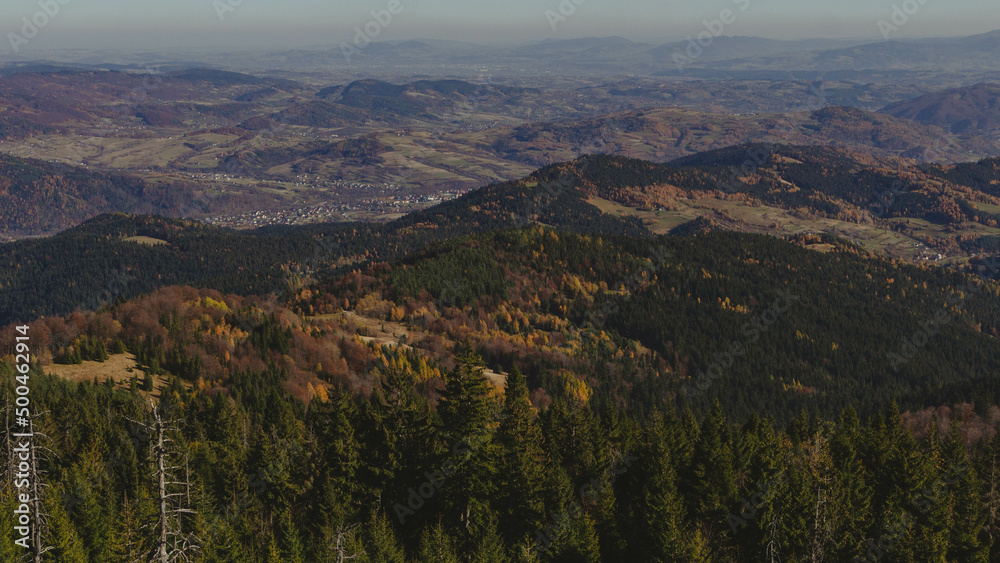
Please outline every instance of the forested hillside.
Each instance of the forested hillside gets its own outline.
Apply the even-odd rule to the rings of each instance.
[[[60,165],[32,159],[24,159],[0,154],[0,235],[49,234],[62,230],[103,213],[116,212],[155,214],[179,217],[196,215],[202,216],[215,211],[224,211],[234,204],[247,205],[257,202],[264,203],[268,199],[250,190],[238,195],[209,195],[197,184],[183,181],[151,183],[129,175],[92,172],[84,168]]]
[[[646,228],[636,218],[610,216],[584,201],[586,195],[575,188],[575,179],[567,178],[542,185],[521,181],[491,185],[459,198],[387,223],[332,223],[291,227],[268,227],[247,232],[207,226],[198,222],[154,217],[133,217],[120,214],[103,215],[52,237],[19,241],[0,245],[0,260],[11,267],[0,270],[0,323],[28,321],[42,315],[64,314],[78,308],[93,309],[120,298],[129,298],[166,285],[185,284],[244,294],[278,293],[317,272],[340,271],[352,264],[398,258],[429,243],[476,232],[517,227],[535,221],[572,231],[648,236]],[[135,236],[168,243],[159,245],[137,244]]]
[[[880,112],[898,117],[903,117],[927,124],[931,124],[948,128],[957,133],[977,132],[981,133],[994,132],[1000,128],[1000,120],[997,116],[997,108],[1000,103],[1000,85],[993,83],[981,83],[970,86],[935,92],[910,100],[906,100],[884,107]]]
[[[675,190],[712,190],[726,167],[742,158],[736,149],[666,166],[599,155],[545,168],[522,180],[488,186],[454,200],[385,224],[334,224],[235,231],[164,218],[107,214],[57,236],[0,246],[5,322],[0,342],[31,334],[30,380],[35,432],[45,433],[41,502],[49,521],[41,533],[52,561],[125,563],[156,548],[160,530],[194,562],[655,561],[989,561],[1000,557],[998,515],[1000,387],[994,371],[1000,352],[1000,286],[992,280],[1000,264],[985,254],[960,270],[904,263],[828,235],[767,236],[691,227],[689,236],[654,236],[638,218],[603,213],[589,201],[658,198]],[[850,153],[776,147],[758,175],[764,182],[796,175],[800,201],[866,201],[868,188],[888,178],[868,170]],[[1,557],[12,559],[14,497],[8,464],[0,484]],[[987,195],[991,163],[964,168],[927,168],[946,187],[961,177],[979,178],[968,190]],[[15,348],[5,344],[0,369],[0,406],[16,397]],[[814,173],[824,166],[854,171],[824,184]],[[751,180],[740,194],[779,197]],[[156,472],[162,464],[175,470],[160,490]],[[158,521],[157,495],[175,512]]]
[[[958,166],[893,169],[898,164],[836,149],[766,145],[751,145],[710,152],[663,165],[624,158],[596,155],[544,168],[521,180],[488,185],[454,200],[382,224],[325,224],[232,231],[161,219],[129,218],[119,215],[100,217],[50,238],[0,245],[0,257],[14,266],[0,273],[0,322],[31,319],[44,314],[64,314],[78,307],[95,308],[95,294],[128,298],[164,285],[189,284],[244,294],[283,291],[289,278],[366,262],[398,259],[427,244],[469,234],[538,223],[573,232],[650,236],[648,228],[638,217],[607,214],[591,203],[593,198],[603,198],[637,209],[674,209],[680,200],[709,196],[750,206],[767,206],[790,210],[804,217],[833,218],[854,224],[873,224],[882,229],[911,233],[915,240],[971,255],[993,252],[1000,213],[989,212],[998,204],[996,164],[992,159]],[[364,159],[378,148],[369,143],[342,143],[325,146]],[[933,238],[908,223],[908,217],[955,231],[954,236]],[[169,243],[162,246],[140,246],[127,239],[140,235]],[[281,157],[270,153],[243,154],[242,164]]]
[[[819,237],[802,237],[791,243],[769,237],[720,232],[683,239],[596,237],[536,229],[459,239],[411,256],[402,263],[355,274],[300,295],[296,307],[307,316],[344,311],[418,326],[449,341],[473,341],[492,367],[507,370],[516,365],[551,394],[565,394],[640,412],[666,404],[689,405],[704,413],[716,399],[739,420],[762,408],[783,422],[803,409],[816,409],[830,416],[850,404],[867,416],[896,397],[908,408],[974,399],[985,408],[1000,391],[989,373],[1000,352],[996,339],[1000,325],[999,289],[994,283],[937,268],[911,266],[874,257],[848,244]],[[579,381],[563,381],[567,371]]]
[[[512,367],[502,392],[489,387],[478,354],[459,345],[450,355],[450,369],[398,347],[360,346],[370,388],[359,394],[346,385],[308,388],[307,403],[290,395],[294,377],[281,364],[329,334],[321,323],[310,330],[267,303],[188,291],[118,308],[117,313],[142,324],[121,331],[159,330],[232,349],[233,370],[223,390],[199,384],[190,386],[178,375],[162,390],[156,414],[175,423],[166,460],[179,470],[170,506],[192,511],[176,518],[167,539],[185,538],[191,560],[240,563],[366,561],[417,562],[594,561],[807,561],[812,559],[910,561],[988,561],[997,556],[996,467],[1000,438],[992,431],[1000,416],[995,409],[980,418],[967,404],[904,415],[894,405],[863,420],[850,407],[832,419],[804,414],[777,428],[765,413],[738,424],[718,403],[703,417],[665,405],[642,415],[623,414],[610,405],[600,409],[579,395],[539,401],[530,379]],[[157,526],[154,442],[155,421],[135,381],[128,390],[101,381],[75,384],[44,375],[37,364],[32,373],[32,398],[41,413],[34,429],[56,438],[45,442],[43,507],[49,516],[43,539],[53,561],[130,561],[154,548]],[[0,551],[12,561],[12,502],[7,499]],[[174,303],[181,315],[140,322]],[[11,382],[15,372],[3,363],[3,376]],[[14,390],[8,383],[0,392],[10,400]],[[115,324],[91,323],[114,333]]]
[[[226,388],[235,370],[266,368],[266,358],[231,348],[255,333],[269,315],[276,316],[280,330],[293,329],[273,363],[293,376],[297,397],[304,398],[307,385],[344,384],[358,392],[371,388],[370,362],[353,358],[342,338],[370,335],[363,318],[396,335],[380,342],[407,345],[433,361],[448,365],[455,342],[471,343],[497,373],[520,367],[544,399],[561,397],[643,414],[666,405],[690,406],[702,414],[717,400],[739,421],[764,408],[782,424],[804,408],[832,416],[850,404],[865,417],[895,398],[908,410],[972,400],[985,409],[1000,392],[990,370],[1000,353],[1000,288],[992,282],[937,268],[911,266],[874,257],[842,242],[811,236],[787,243],[770,237],[721,232],[680,239],[581,235],[536,228],[478,235],[433,245],[398,262],[376,262],[312,287],[278,270],[270,281],[246,273],[227,282],[285,284],[283,308],[252,312],[231,303],[223,312],[212,310],[203,299],[221,300],[217,293],[165,290],[112,307],[96,316],[73,315],[61,321],[43,321],[37,346],[50,349],[41,359],[71,357],[98,344],[106,350],[128,348],[142,364],[184,377],[204,388]],[[315,339],[335,354],[319,357],[306,345]],[[219,332],[234,331],[227,348],[215,340]]]

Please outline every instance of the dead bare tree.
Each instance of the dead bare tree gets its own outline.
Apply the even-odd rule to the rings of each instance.
[[[4,465],[2,469],[2,485],[0,485],[0,490],[6,492],[13,487],[14,480],[13,477],[16,472],[16,465],[14,448],[12,444],[10,424],[12,406],[9,397],[7,397],[4,409],[4,438],[5,456]]]
[[[183,515],[193,515],[197,512],[181,505],[181,499],[189,499],[190,482],[186,471],[184,481],[177,481],[174,476],[179,470],[187,468],[186,459],[183,466],[173,461],[179,456],[171,445],[174,441],[168,436],[179,431],[174,420],[163,420],[156,404],[150,399],[152,421],[148,423],[128,419],[133,423],[145,428],[152,438],[151,453],[154,466],[153,477],[157,494],[153,499],[157,504],[157,519],[143,528],[156,530],[156,541],[144,555],[137,559],[135,563],[189,563],[193,554],[199,550],[199,539],[192,533],[184,533],[182,519]]]
[[[48,514],[44,512],[41,499],[41,489],[46,486],[41,479],[44,470],[39,469],[39,448],[45,453],[52,454],[50,450],[35,443],[33,437],[49,438],[44,433],[36,432],[34,426],[34,419],[47,413],[47,411],[32,416],[29,420],[29,432],[33,438],[30,450],[31,466],[31,473],[30,480],[32,489],[31,500],[31,506],[34,518],[35,532],[33,539],[33,549],[34,563],[41,563],[43,555],[54,548],[46,545],[44,539],[48,534]]]
[[[330,548],[335,554],[337,563],[341,563],[358,558],[366,554],[364,550],[351,555],[347,555],[346,536],[351,535],[358,525],[351,525],[347,526],[342,525],[338,526],[335,534],[334,543]]]
[[[27,417],[27,433],[23,429],[19,432],[11,428],[10,423],[13,407],[8,398],[4,411],[4,441],[6,458],[3,468],[3,476],[4,488],[12,488],[16,479],[27,478],[30,488],[28,506],[31,516],[32,527],[30,541],[30,548],[22,557],[23,562],[42,563],[43,555],[55,548],[47,545],[45,539],[48,535],[48,514],[44,509],[42,501],[42,491],[47,487],[42,478],[45,472],[39,466],[40,461],[47,461],[49,456],[55,454],[51,450],[36,443],[36,438],[49,439],[47,435],[36,430],[34,424],[35,419],[48,413],[48,410]],[[15,442],[22,439],[21,436],[30,436],[27,450],[28,460],[21,457]],[[29,468],[26,474],[19,467],[21,461],[29,462]]]
[[[774,513],[768,527],[769,529],[769,540],[766,546],[766,550],[765,552],[771,563],[780,563],[780,558],[778,554],[779,544],[777,531],[778,525],[778,515]]]

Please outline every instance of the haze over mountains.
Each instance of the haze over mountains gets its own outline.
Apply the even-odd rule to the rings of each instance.
[[[694,49],[688,39],[657,44],[632,41],[622,37],[601,37],[574,39],[548,39],[538,43],[517,46],[483,45],[453,41],[417,40],[373,42],[351,50],[350,57],[345,57],[343,45],[319,45],[310,49],[256,52],[253,57],[224,53],[174,56],[157,54],[71,51],[46,51],[41,57],[82,68],[140,68],[154,63],[169,68],[182,68],[198,61],[254,71],[281,69],[301,71],[323,68],[349,72],[353,65],[393,72],[417,72],[440,75],[468,76],[487,72],[517,75],[545,70],[588,74],[659,73],[678,76],[689,70],[696,76],[728,71],[730,77],[793,72],[834,75],[867,75],[884,71],[980,73],[1000,71],[1000,30],[962,38],[866,40],[810,39],[789,41],[721,34]],[[679,69],[675,55],[692,58]],[[45,63],[39,61],[19,64],[25,67]]]
[[[903,157],[920,161],[954,163],[1000,155],[996,86],[987,83],[928,93],[929,85],[864,84],[850,81],[670,81],[636,78],[542,88],[525,84],[476,83],[455,79],[418,79],[400,83],[371,79],[319,85],[278,77],[196,68],[150,74],[87,70],[18,70],[0,79],[2,146],[20,189],[3,193],[9,209],[49,205],[58,212],[24,221],[25,213],[10,215],[2,227],[8,236],[52,232],[104,211],[155,212],[202,218],[225,216],[238,223],[245,213],[265,211],[285,222],[331,218],[389,218],[493,181],[518,179],[537,168],[593,152],[661,162],[744,143],[836,146],[878,158]],[[588,48],[589,39],[573,43],[554,42],[549,48],[570,52]],[[79,167],[117,174],[97,182],[79,179],[95,176]],[[108,185],[127,185],[126,192],[109,191]],[[49,190],[52,181],[67,189]]]

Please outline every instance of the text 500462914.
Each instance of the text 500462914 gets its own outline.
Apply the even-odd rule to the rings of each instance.
[[[34,461],[32,440],[33,436],[31,421],[29,378],[30,366],[30,338],[28,334],[29,326],[19,326],[15,328],[19,335],[15,337],[15,364],[16,374],[14,423],[20,431],[12,433],[16,446],[14,450],[16,458],[15,462],[17,470],[14,474],[14,485],[17,490],[17,500],[14,517],[15,544],[30,549],[31,526],[32,514],[31,505],[34,501],[34,490],[31,477],[34,473],[32,465]]]

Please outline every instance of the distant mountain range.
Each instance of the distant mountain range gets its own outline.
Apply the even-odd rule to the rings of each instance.
[[[250,58],[242,54],[208,53],[200,55],[119,54],[87,51],[46,52],[47,60],[32,62],[12,62],[0,70],[0,74],[28,70],[67,68],[78,70],[131,70],[151,61],[168,69],[208,65],[252,70],[337,68],[349,71],[362,65],[376,64],[385,70],[401,73],[419,66],[421,73],[437,76],[480,75],[484,67],[496,72],[521,74],[531,70],[564,71],[610,74],[631,73],[700,76],[723,73],[731,77],[749,78],[755,73],[837,73],[841,76],[865,76],[875,72],[903,71],[964,72],[979,73],[1000,71],[1000,30],[962,38],[863,40],[810,39],[790,41],[740,36],[716,36],[708,46],[690,49],[688,40],[657,44],[632,41],[621,37],[600,37],[569,39],[551,39],[532,44],[512,46],[486,45],[453,41],[421,40],[373,42],[345,57],[340,43],[309,48],[261,52]],[[679,68],[674,55],[695,55],[684,68]],[[101,58],[117,61],[112,63],[79,63]]]
[[[736,38],[718,37],[699,59],[691,66],[717,70],[759,71],[766,70],[792,71],[855,72],[875,70],[904,70],[909,71],[930,70],[969,71],[1000,71],[1000,30],[989,33],[962,38],[942,38],[915,40],[898,40],[880,41],[833,48],[817,48],[804,44],[784,43],[790,48],[782,49],[782,43],[754,38]],[[674,49],[681,50],[683,45],[676,44]]]
[[[559,83],[558,87],[532,88],[517,80],[495,83],[451,79],[357,80],[328,84],[194,67],[151,75],[114,71],[65,71],[20,72],[0,78],[0,140],[12,155],[139,174],[239,174],[260,181],[302,182],[304,173],[314,180],[389,183],[421,190],[470,189],[495,180],[518,178],[541,166],[598,153],[662,162],[697,153],[751,142],[835,146],[877,157],[905,156],[919,161],[960,162],[1000,155],[996,126],[996,90],[988,84],[959,92],[929,93],[928,85],[880,86],[847,81],[710,81],[643,78]],[[544,46],[554,52],[572,53],[581,50],[650,47],[622,39],[553,41]],[[80,219],[77,214],[59,212],[23,226],[35,233],[62,228]],[[333,146],[346,139],[359,141],[350,147]],[[157,211],[125,205],[124,211]],[[22,229],[9,220],[5,231]],[[82,206],[85,213],[107,210]],[[861,109],[887,107],[880,113]]]
[[[770,114],[742,115],[717,114],[676,108],[662,108],[619,113],[580,120],[532,123],[511,129],[499,128],[482,135],[490,140],[492,149],[505,157],[539,166],[550,163],[551,156],[597,152],[627,156],[662,162],[694,153],[753,141],[837,146],[881,156],[903,156],[920,160],[964,161],[973,153],[982,156],[999,156],[1000,148],[985,138],[970,135],[960,140],[949,139],[943,130],[907,119],[855,108],[831,105],[814,111],[783,115]]]
[[[479,62],[504,66],[528,63],[551,69],[555,68],[617,72],[624,70],[672,75],[703,71],[750,73],[763,71],[864,73],[874,71],[960,71],[979,72],[1000,70],[1000,30],[994,32],[962,38],[937,38],[917,40],[891,40],[887,41],[818,39],[786,41],[755,37],[725,36],[714,37],[708,46],[690,49],[688,40],[657,45],[631,41],[621,37],[603,37],[559,40],[553,39],[520,47],[491,49],[484,52],[481,46],[435,45],[420,42],[420,49],[414,48],[413,42],[389,44],[382,48],[366,48],[361,56],[370,60],[378,58],[432,56],[443,64]],[[678,67],[676,56],[690,56],[695,54],[682,69]]]
[[[790,41],[741,36],[720,36],[713,39],[710,45],[694,52],[702,53],[696,58],[702,62],[713,61],[724,61],[754,57],[773,56],[785,53],[798,53],[848,48],[868,43],[862,40],[811,39]],[[647,54],[666,62],[672,62],[675,54],[688,55],[689,41],[669,43],[648,50]]]
[[[532,63],[546,68],[601,69],[610,70],[614,64],[620,69],[681,74],[690,69],[749,72],[758,71],[809,71],[926,70],[973,71],[1000,70],[1000,31],[970,37],[890,41],[811,39],[790,41],[740,36],[715,36],[708,45],[692,47],[688,40],[657,45],[631,41],[621,37],[604,37],[558,40],[554,39],[520,47],[494,48],[485,53],[481,47],[450,45],[436,46],[421,42],[373,44],[365,48],[358,56],[367,61],[391,57],[411,59],[416,57],[433,56],[442,63],[477,62],[502,65]],[[678,67],[678,57],[688,57],[683,69]]]
[[[384,176],[389,182],[418,167],[424,169],[433,183],[468,189],[498,179],[518,178],[535,168],[596,153],[663,162],[690,155],[748,143],[833,146],[878,158],[905,157],[920,161],[959,162],[1000,155],[996,140],[998,87],[987,84],[915,97],[877,112],[834,105],[787,114],[710,112],[678,107],[662,107],[588,115],[586,106],[624,99],[635,106],[654,103],[657,94],[678,102],[715,95],[713,84],[675,90],[668,84],[626,91],[615,85],[562,99],[559,91],[451,80],[417,80],[399,83],[368,79],[324,87],[212,69],[190,69],[157,76],[142,101],[129,105],[127,94],[151,78],[120,72],[19,73],[0,80],[0,101],[8,108],[0,117],[0,138],[14,140],[51,131],[50,138],[67,139],[79,134],[93,144],[94,131],[108,135],[134,135],[136,142],[157,134],[176,145],[177,158],[159,165],[161,170],[221,174],[237,170],[246,178],[281,180],[305,173],[336,179]],[[121,158],[80,157],[68,149],[62,161],[129,170],[130,179],[72,168],[57,169],[45,161],[5,159],[7,189],[0,193],[0,233],[35,234],[60,230],[105,211],[201,216],[225,210],[245,211],[239,205],[274,205],[249,188],[241,198],[204,197],[205,187],[177,181],[168,186],[135,179],[156,155],[128,155],[135,164],[123,167]],[[294,137],[289,144],[253,143],[256,136],[282,134],[284,124],[318,129],[310,138]],[[801,83],[798,92],[769,88],[770,96],[787,95],[789,103],[809,93]],[[497,124],[497,117],[518,111],[527,116],[510,125]],[[473,114],[484,127],[464,127],[458,113]],[[553,42],[552,47],[584,49],[590,42]],[[555,104],[564,104],[554,120],[537,118]],[[753,85],[734,85],[731,92],[752,92]],[[46,91],[44,99],[30,102],[31,91]],[[831,94],[849,97],[867,94],[836,90]],[[424,127],[427,132],[407,133],[404,127]],[[40,213],[28,205],[49,207],[51,213]],[[183,138],[175,133],[182,127],[193,132]],[[149,145],[148,151],[164,152],[161,145]],[[339,128],[354,129],[341,137]]]
[[[980,133],[1000,131],[1000,83],[982,83],[970,87],[951,89],[929,94],[887,106],[880,111],[883,113],[949,129],[955,133],[979,132]]]
[[[854,71],[871,69],[1000,70],[1000,31],[970,37],[879,41],[861,40],[811,39],[787,41],[753,37],[723,35],[712,38],[710,44],[689,49],[691,45],[687,40],[658,45],[633,41],[620,37],[602,37],[571,39],[550,39],[538,43],[516,47],[495,47],[484,53],[481,46],[456,44],[436,45],[415,41],[369,45],[357,56],[366,58],[434,56],[444,62],[469,62],[476,60],[491,64],[533,62],[550,68],[567,64],[576,66],[618,64],[622,68],[640,68],[649,70],[678,71],[675,55],[691,56],[690,68],[738,70],[827,71]]]

